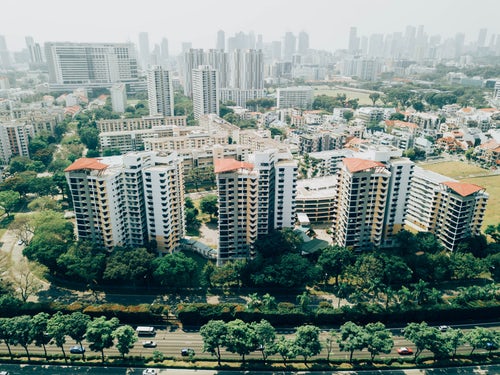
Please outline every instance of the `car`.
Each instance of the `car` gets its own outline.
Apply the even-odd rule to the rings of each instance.
[[[157,375],[158,373],[159,372],[155,369],[147,369],[143,370],[142,374],[145,375]]]
[[[154,341],[143,341],[142,344],[143,347],[146,348],[155,348],[157,345],[158,344]]]
[[[445,332],[452,327],[446,325],[442,325],[438,327],[439,331],[441,332]]]
[[[9,372],[7,371],[0,371],[0,375],[9,375]]]
[[[399,347],[401,348],[397,349],[397,353],[400,355],[409,355],[413,354],[413,352],[411,348],[407,347]]]
[[[83,354],[85,353],[85,349],[84,347],[79,345],[75,345],[70,348],[70,353],[73,354]]]
[[[23,243],[23,240],[19,239],[17,242],[17,245],[23,245],[24,241]]]
[[[486,349],[490,351],[492,350],[496,350],[498,349],[498,345],[496,343],[492,342],[487,342],[485,346]]]
[[[189,348],[185,348],[181,349],[181,355],[184,356],[194,355],[195,353],[193,349]]]

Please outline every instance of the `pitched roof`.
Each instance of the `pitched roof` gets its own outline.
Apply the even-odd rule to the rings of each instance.
[[[345,158],[342,160],[344,164],[351,173],[357,172],[378,167],[384,167],[384,164],[375,161],[362,159],[358,158]]]
[[[484,190],[484,188],[478,185],[468,183],[458,182],[448,181],[441,183],[446,186],[447,186],[460,195],[464,197],[468,196],[472,194],[481,190]]]
[[[67,172],[85,169],[99,170],[103,170],[107,168],[108,166],[107,164],[101,163],[98,159],[94,158],[82,158],[78,159],[65,169],[64,171]]]
[[[252,170],[254,166],[250,163],[246,162],[241,162],[234,159],[216,159],[214,162],[214,172],[216,173],[220,173],[232,171],[237,170],[241,168]]]

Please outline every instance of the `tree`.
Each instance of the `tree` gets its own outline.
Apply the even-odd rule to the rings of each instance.
[[[371,355],[371,361],[373,362],[375,356],[381,353],[385,353],[386,354],[390,353],[394,345],[391,332],[387,329],[383,323],[379,322],[375,323],[370,323],[365,326],[366,338],[366,346],[368,351]]]
[[[214,216],[217,216],[218,212],[218,199],[216,195],[207,195],[202,198],[200,202],[200,207],[201,211],[205,213],[210,215],[210,220],[212,220]]]
[[[325,342],[326,342],[327,358],[327,362],[331,361],[330,360],[330,356],[333,350],[333,346],[336,341],[337,337],[336,333],[333,331],[331,331],[329,335],[326,339]]]
[[[311,302],[311,300],[307,291],[304,291],[302,294],[298,295],[296,299],[303,313],[304,312],[305,313],[309,311],[309,306]]]
[[[125,355],[129,353],[130,349],[134,348],[134,343],[138,340],[137,336],[133,328],[129,325],[125,325],[119,327],[114,330],[113,335],[117,340],[116,347],[124,359]]]
[[[91,127],[86,127],[79,129],[79,132],[80,138],[83,144],[90,150],[96,150],[99,144],[99,133],[98,129]]]
[[[449,328],[445,334],[444,336],[447,341],[452,349],[453,353],[453,359],[455,358],[458,347],[464,344],[466,340],[463,331],[459,329],[455,329]]]
[[[389,118],[391,120],[393,120],[404,121],[405,119],[404,115],[402,113],[396,112],[397,113],[392,113]]]
[[[287,361],[296,357],[299,353],[299,349],[296,345],[295,340],[285,338],[285,336],[280,336],[274,345],[273,351],[278,354],[282,357],[284,366],[287,367]]]
[[[472,279],[478,277],[482,272],[486,271],[486,266],[485,262],[481,259],[476,258],[473,254],[467,253],[458,253],[454,252],[450,257],[451,263],[455,278],[460,280],[467,279]]]
[[[11,318],[0,318],[0,340],[4,341],[7,347],[11,360],[13,360],[13,355],[11,349],[11,345],[13,345],[13,338],[14,334],[13,330],[13,326],[11,322]]]
[[[153,263],[156,260],[154,255],[145,248],[128,248],[118,247],[113,250],[111,255],[107,260],[105,269],[103,275],[103,279],[110,281],[122,281],[131,282],[134,286],[139,282],[143,282],[151,277],[154,266]]]
[[[266,320],[262,320],[257,323],[255,322],[251,323],[253,330],[255,334],[255,339],[258,345],[259,350],[261,351],[264,363],[265,363],[269,355],[273,354],[274,343],[276,338],[276,332],[274,327]]]
[[[28,209],[32,211],[39,211],[48,210],[57,211],[61,210],[61,205],[54,199],[50,197],[46,196],[42,196],[35,199],[28,204]]]
[[[14,270],[13,274],[14,284],[16,286],[20,296],[23,302],[26,303],[29,297],[37,294],[42,288],[42,284],[38,278],[34,274],[30,269],[30,265],[26,259],[22,258],[19,262],[14,265]]]
[[[323,251],[318,259],[317,263],[321,268],[322,271],[325,276],[325,284],[327,281],[327,277],[335,277],[335,285],[339,286],[338,285],[339,277],[353,261],[355,259],[353,255],[352,251],[344,247],[334,246],[330,246],[323,250]]]
[[[415,361],[425,348],[434,353],[435,359],[447,356],[452,350],[452,348],[450,344],[437,328],[430,327],[424,322],[419,323],[410,323],[405,328],[404,337],[414,343],[416,347],[415,356]]]
[[[101,280],[106,262],[105,250],[104,250],[89,242],[84,241],[80,241],[71,245],[68,250],[57,259],[57,263],[67,276],[86,283],[88,285],[92,285],[99,280]]]
[[[119,324],[119,320],[116,318],[112,318],[108,321],[105,316],[101,316],[101,317],[93,319],[88,325],[86,333],[86,338],[89,343],[89,348],[94,351],[100,352],[103,364],[105,360],[104,353],[104,349],[109,348],[113,346],[113,331],[117,328]]]
[[[90,321],[90,316],[80,312],[75,312],[66,316],[65,323],[68,335],[79,344],[81,348],[83,347],[82,343],[86,336],[88,325]],[[85,359],[84,354],[83,355],[83,359]]]
[[[47,327],[47,332],[49,336],[53,338],[54,342],[57,346],[61,348],[66,364],[67,362],[67,357],[64,348],[66,342],[67,326],[67,318],[60,311],[55,314],[48,320]]]
[[[345,110],[343,113],[343,118],[348,122],[353,118],[354,114],[353,112],[349,110]]]
[[[369,94],[370,101],[371,99],[374,107],[376,102],[380,97],[380,94],[376,92],[373,92]]]
[[[51,341],[51,337],[47,333],[48,321],[50,317],[48,313],[41,312],[32,317],[31,322],[31,336],[36,346],[42,346],[44,351],[45,358],[47,359],[47,354],[46,345]]]
[[[33,222],[30,216],[26,214],[19,214],[15,216],[13,223],[11,223],[10,228],[18,239],[22,241],[24,244],[28,244],[34,232]]]
[[[33,341],[33,339],[31,327],[32,327],[31,316],[27,315],[22,315],[12,318],[11,317],[11,321],[13,332],[12,340],[16,345],[18,344],[22,346],[25,350],[29,361],[31,360],[29,351],[28,347]]]
[[[262,306],[265,311],[272,311],[276,310],[278,305],[277,306],[276,298],[268,293],[267,293],[262,296]]]
[[[354,323],[349,321],[343,324],[340,328],[340,336],[337,342],[341,351],[350,353],[349,359],[349,363],[352,363],[353,354],[355,350],[361,350],[366,347],[366,333],[363,328]]]
[[[418,112],[423,112],[425,109],[425,105],[420,101],[416,101],[412,103],[413,108]]]
[[[307,365],[307,359],[313,356],[318,355],[321,351],[321,343],[319,339],[319,335],[320,331],[318,327],[310,325],[304,325],[296,328],[296,336],[294,341],[298,351],[298,353],[304,357],[304,364]]]
[[[476,327],[464,335],[466,340],[472,348],[470,354],[471,356],[476,349],[486,349],[490,351],[495,347],[498,347],[500,344],[500,339],[498,333],[492,330],[487,329],[482,327]]]
[[[5,190],[7,191],[0,191],[0,209],[2,209],[7,216],[8,217],[10,217],[11,212],[15,209],[20,200],[20,195],[18,192],[10,190]]]
[[[221,320],[212,320],[200,328],[200,334],[203,340],[203,350],[217,357],[218,365],[221,366],[221,356],[220,349],[225,345],[227,332],[227,327],[225,322]]]
[[[168,254],[160,258],[156,258],[153,263],[155,269],[153,273],[154,278],[162,285],[168,287],[188,287],[193,286],[194,281],[198,272],[198,267],[195,261],[182,253],[178,252],[179,253]]]
[[[255,333],[252,327],[248,324],[241,320],[237,319],[227,323],[227,334],[225,342],[226,349],[230,352],[239,354],[242,358],[242,362],[245,363],[245,356],[255,349],[257,345]]]
[[[493,225],[492,224],[488,225],[484,232],[484,233],[492,238],[496,243],[500,243],[500,222],[499,224]]]

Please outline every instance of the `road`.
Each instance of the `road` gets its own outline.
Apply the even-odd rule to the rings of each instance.
[[[423,375],[462,374],[492,375],[500,373],[500,365],[489,365],[487,366],[472,366],[456,368],[431,368],[422,370],[418,369],[400,370],[355,371],[309,371],[291,372],[277,371],[273,372],[269,371],[237,371],[186,369],[157,369],[157,375],[240,375],[247,374],[270,375],[286,375],[290,374],[305,375],[354,375],[358,374],[367,375]],[[21,365],[0,365],[0,370],[8,370],[10,375],[38,374],[45,375],[63,375],[67,374],[76,375],[90,374],[95,375],[140,375],[145,368],[93,367],[61,366],[53,366],[47,365],[43,366]]]
[[[158,350],[163,353],[166,357],[174,357],[179,360],[183,359],[180,354],[181,348],[192,348],[195,352],[195,359],[214,359],[209,354],[203,352],[203,344],[201,336],[198,331],[185,331],[174,326],[169,329],[157,327],[157,333],[155,337],[140,337],[134,348],[130,351],[130,355],[147,357],[151,357],[154,351]],[[382,354],[376,358],[398,358],[397,349],[404,346],[414,348],[413,344],[401,336],[400,329],[396,328],[391,330],[393,334],[394,342],[394,347],[390,354]],[[330,359],[344,360],[348,360],[349,353],[344,352],[340,352],[338,344],[335,344],[330,355]],[[241,356],[222,350],[222,359],[239,359]],[[149,341],[150,339],[157,343],[157,348],[142,348],[142,341]],[[471,348],[467,345],[463,345],[457,349],[457,354],[470,354]],[[354,357],[361,359],[369,359],[369,353],[365,350],[361,352],[355,351]],[[60,348],[53,345],[49,345],[46,350],[51,354],[62,354]],[[278,334],[288,337],[294,337],[293,329],[278,330]],[[43,355],[43,349],[32,345],[29,348],[30,353],[34,354]],[[110,356],[119,356],[118,350],[114,347],[105,350],[105,355]],[[323,330],[320,335],[321,342],[325,343],[327,337],[331,337],[331,331]],[[65,351],[69,354],[69,348],[76,343],[68,336],[65,347]],[[258,350],[246,357],[249,359],[261,359],[262,355]],[[11,348],[15,354],[25,355],[25,351],[21,346]],[[491,329],[499,330],[500,322],[482,325]],[[452,326],[455,328],[459,328],[465,331],[472,329],[474,326],[468,325],[466,326]],[[86,356],[94,356],[100,359],[100,353],[91,352],[87,350]],[[327,354],[326,347],[322,351],[316,358],[326,358]],[[0,344],[0,352],[4,354],[8,352],[4,343]],[[269,358],[279,361],[282,359],[278,356],[272,356]],[[486,351],[482,349],[476,349],[476,353],[485,353]],[[428,355],[433,356],[430,352],[425,351],[421,354],[424,356]],[[88,348],[88,344],[84,342],[84,347]]]

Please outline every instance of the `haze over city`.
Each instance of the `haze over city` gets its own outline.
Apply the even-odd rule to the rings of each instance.
[[[451,37],[460,32],[465,34],[465,43],[476,41],[480,28],[488,28],[488,42],[491,35],[500,33],[497,15],[500,10],[500,3],[495,0],[464,1],[444,0],[403,1],[389,0],[363,1],[314,0],[306,2],[296,0],[284,1],[268,1],[260,0],[249,2],[224,0],[218,1],[200,1],[162,2],[147,0],[138,3],[128,0],[117,3],[92,0],[77,5],[58,0],[43,2],[30,0],[18,1],[2,1],[3,18],[0,33],[6,37],[8,49],[15,51],[25,48],[24,36],[31,35],[39,42],[54,41],[91,42],[137,42],[138,32],[149,32],[150,43],[157,43],[164,37],[169,39],[172,54],[181,53],[181,42],[192,42],[193,48],[214,48],[217,30],[221,29],[226,32],[226,37],[240,31],[262,34],[265,42],[281,39],[287,31],[297,33],[303,30],[310,34],[310,48],[331,51],[347,47],[349,27],[357,26],[359,35],[404,31],[406,25],[423,25],[427,35],[441,34],[444,38]]]

